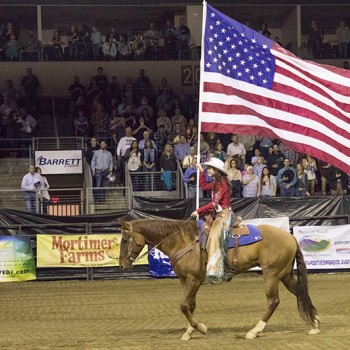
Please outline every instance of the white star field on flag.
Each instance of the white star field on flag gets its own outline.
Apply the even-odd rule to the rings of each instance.
[[[263,43],[259,43],[254,37],[248,38],[244,32],[244,26],[240,24],[236,28],[234,27],[218,14],[212,11],[207,19],[206,34],[204,53],[204,70],[208,72],[214,72],[259,86],[271,88],[272,86],[275,69],[275,61],[274,57],[270,52],[268,45]]]

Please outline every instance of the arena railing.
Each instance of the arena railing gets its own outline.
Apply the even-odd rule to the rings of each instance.
[[[50,201],[45,199],[40,191],[36,191],[36,197],[33,206],[33,212],[40,214],[46,214],[58,216],[69,216],[95,214],[99,214],[116,211],[130,210],[132,207],[132,198],[131,189],[127,187],[119,187],[115,186],[100,188],[95,187],[77,188],[68,188],[48,189],[47,191],[51,197]],[[27,211],[22,189],[0,189],[0,209],[11,209],[23,211]],[[102,190],[105,198],[102,201],[99,196]]]

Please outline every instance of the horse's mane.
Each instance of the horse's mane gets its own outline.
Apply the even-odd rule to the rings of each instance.
[[[195,221],[190,221],[183,225],[184,220],[153,219],[145,219],[141,220],[136,220],[132,222],[133,228],[138,230],[146,235],[151,240],[155,242],[159,242],[169,235],[167,241],[170,245],[174,245],[179,242],[180,239],[184,241],[193,240],[198,234],[198,229]]]

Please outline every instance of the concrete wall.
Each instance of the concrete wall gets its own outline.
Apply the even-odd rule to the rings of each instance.
[[[0,87],[4,84],[5,79],[12,79],[16,88],[20,90],[20,84],[21,80],[26,73],[26,68],[31,67],[34,73],[39,79],[41,83],[41,95],[50,96],[64,96],[68,95],[68,88],[72,81],[74,75],[78,75],[82,84],[87,86],[91,77],[97,75],[97,68],[101,65],[104,69],[105,73],[110,80],[113,75],[117,76],[119,82],[122,86],[129,76],[134,79],[138,77],[140,68],[144,69],[151,80],[155,94],[156,93],[161,79],[165,76],[173,89],[175,94],[179,94],[182,84],[184,67],[190,68],[200,64],[198,61],[154,61],[132,62],[80,62],[1,62],[0,69]],[[194,92],[194,85],[189,85],[187,80],[187,86],[184,87],[186,93],[190,93]]]
[[[297,54],[298,52],[298,37],[297,22],[298,24],[297,17],[297,8],[295,7],[289,16],[285,21],[281,29],[282,34],[281,35],[281,41],[284,46],[291,42],[291,46],[289,49],[292,53]]]

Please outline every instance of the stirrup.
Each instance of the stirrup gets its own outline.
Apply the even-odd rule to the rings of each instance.
[[[236,228],[240,226],[241,222],[243,221],[242,217],[238,216],[237,216],[234,223],[233,222],[232,228]]]

